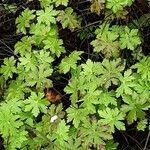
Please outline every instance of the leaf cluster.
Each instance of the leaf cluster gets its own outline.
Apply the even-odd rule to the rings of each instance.
[[[40,10],[35,10],[25,9],[16,20],[17,32],[21,32],[24,36],[18,41],[14,47],[14,56],[5,59],[0,68],[0,87],[4,88],[4,94],[0,101],[0,134],[4,139],[4,145],[7,150],[21,149],[26,150],[30,149],[57,150],[76,150],[105,149],[103,150],[117,149],[118,144],[113,142],[113,136],[116,130],[126,130],[126,126],[125,121],[128,124],[137,123],[137,129],[143,131],[147,128],[148,120],[146,113],[150,107],[150,58],[142,54],[135,59],[133,65],[128,66],[128,62],[121,57],[122,51],[129,50],[135,56],[141,43],[140,31],[127,25],[113,25],[105,22],[98,27],[95,32],[96,37],[91,43],[94,52],[91,54],[102,54],[102,59],[94,60],[90,57],[86,60],[84,57],[84,51],[76,49],[69,53],[59,35],[59,30],[67,29],[73,31],[80,28],[81,24],[81,20],[71,7],[67,7],[69,2],[68,0],[40,0]],[[54,88],[54,80],[58,80],[64,76],[69,78],[68,82],[62,90],[66,93],[61,98],[67,97],[70,104],[67,108],[60,104],[52,104],[46,98],[44,90]],[[102,1],[96,0],[92,2],[91,11],[100,14],[105,7],[116,15],[120,15],[123,10],[126,6],[130,6],[133,2],[132,0],[122,1],[124,0],[112,0]],[[87,37],[83,35],[82,40]]]

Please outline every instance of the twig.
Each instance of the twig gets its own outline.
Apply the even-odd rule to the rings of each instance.
[[[143,150],[146,150],[149,140],[150,136],[150,130],[149,130],[146,141],[145,145]],[[150,126],[150,125],[149,124],[149,126]]]

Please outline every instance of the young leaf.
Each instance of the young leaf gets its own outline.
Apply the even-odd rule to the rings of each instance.
[[[44,24],[36,23],[37,24],[33,24],[35,23],[31,24],[30,29],[30,34],[38,36],[42,38],[42,39],[45,38],[50,31],[51,29],[51,27]]]
[[[63,43],[62,39],[61,39],[54,37],[49,36],[46,40],[43,41],[44,45],[45,45],[44,48],[45,50],[50,49],[50,51],[53,53],[51,54],[55,54],[58,58],[60,55],[60,54],[65,52],[65,50],[63,46],[62,47]]]
[[[124,120],[124,114],[117,108],[114,109],[106,108],[106,110],[99,110],[98,112],[100,116],[101,117],[103,118],[99,120],[103,125],[107,125],[110,126],[111,129],[109,130],[114,133],[115,130],[114,129],[115,126],[118,130],[125,130],[125,126],[123,122],[121,121]]]
[[[91,118],[90,122],[89,119],[85,120],[79,129],[80,133],[79,131],[79,137],[83,142],[83,147],[89,148],[87,147],[91,146],[89,145],[92,144],[96,147],[98,148],[98,145],[105,145],[105,140],[109,140],[112,139],[112,136],[110,132],[109,133],[109,128],[108,126],[104,126],[96,120],[92,120]]]
[[[78,21],[76,13],[74,13],[72,8],[71,7],[67,7],[64,12],[63,9],[61,12],[60,10],[59,16],[58,14],[57,20],[61,22],[63,29],[68,27],[69,29],[74,30],[75,28],[79,28],[80,26],[80,22]]]
[[[26,9],[22,12],[22,13],[16,20],[17,28],[17,32],[21,32],[25,34],[26,34],[26,28],[28,27],[29,29],[30,25],[30,21],[35,18],[35,15],[33,15],[34,11],[33,10],[29,10],[28,8]]]
[[[115,57],[115,58],[118,57],[119,53],[119,42],[117,40],[119,36],[119,33],[114,30],[111,29],[113,28],[110,28],[108,24],[105,27],[101,26],[101,28],[96,30],[96,35],[97,33],[96,40],[91,41],[91,45],[94,47],[94,51],[97,52],[102,52],[105,56],[106,58]]]
[[[121,85],[117,88],[116,92],[117,92],[116,96],[118,97],[123,94],[125,94],[123,93],[127,94],[131,95],[133,90],[131,89],[133,88],[137,85],[133,82],[135,78],[136,77],[132,76],[132,70],[130,69],[126,71],[125,70],[124,77],[120,77]]]
[[[45,8],[50,6],[53,2],[53,0],[39,0],[42,8]]]
[[[41,64],[45,65],[48,66],[46,65],[51,65],[51,64],[54,60],[52,56],[49,54],[51,53],[44,50],[41,50],[38,52],[35,51],[34,54],[35,52],[35,57],[36,57],[40,65]]]
[[[144,110],[148,110],[150,108],[150,104],[146,98],[142,97],[136,93],[135,92],[131,95],[125,95],[121,96],[123,97],[123,101],[127,104],[122,105],[122,111],[126,113],[127,113],[127,119],[129,124],[133,123],[133,121],[136,121],[138,119],[142,120],[144,119],[146,114],[145,114]]]
[[[137,74],[138,72],[141,76],[143,80],[147,80],[150,81],[150,57],[145,57],[138,63],[137,63],[133,66],[131,67],[133,68],[137,68]]]
[[[25,70],[26,74],[28,71],[36,71],[37,69],[37,65],[38,67],[37,62],[37,61],[34,54],[32,53],[26,53],[24,57],[20,57],[19,59],[20,63],[19,62],[18,66],[23,66]]]
[[[56,7],[61,6],[59,5],[67,6],[69,1],[70,0],[54,0]]]
[[[79,51],[75,51],[73,52],[67,57],[63,58],[59,66],[60,73],[61,72],[63,72],[65,74],[71,70],[69,69],[76,69],[77,65],[77,61],[82,59],[80,57],[80,55],[84,52]]]
[[[43,23],[47,25],[48,26],[52,25],[50,24],[55,24],[56,22],[55,16],[56,17],[58,13],[58,11],[54,10],[52,5],[48,7],[47,7],[43,10],[36,11],[36,13],[38,17],[37,16],[38,23],[41,23],[39,24]]]
[[[0,128],[0,133],[4,136],[2,137],[6,137],[10,136],[15,135],[17,131],[23,124],[24,123],[20,120],[20,116],[18,115],[13,114],[11,111],[10,107],[6,107],[10,105],[8,104],[6,105],[0,107],[0,123],[1,121]]]
[[[119,84],[119,80],[122,75],[121,76],[121,72],[124,70],[124,66],[122,64],[120,59],[112,60],[114,61],[109,61],[108,59],[104,59],[102,63],[103,67],[103,70],[102,75],[100,79],[102,84],[105,84],[103,85],[107,88],[111,86],[111,83],[115,85],[118,85]]]
[[[21,149],[24,144],[25,143],[29,140],[27,140],[28,132],[23,129],[21,129],[19,130],[13,135],[7,138],[5,138],[6,140],[4,144],[5,145],[7,145],[6,149],[9,150]]]
[[[145,131],[145,130],[147,126],[147,119],[143,119],[145,120],[140,120],[142,121],[138,122],[137,129],[140,131]]]
[[[32,92],[30,97],[26,100],[25,101],[26,107],[25,105],[25,110],[26,112],[31,111],[33,115],[33,116],[37,117],[40,112],[46,113],[47,111],[48,100],[47,102],[44,98],[43,100],[44,94],[42,93],[38,93],[38,95],[34,92]]]
[[[0,69],[0,72],[4,77],[6,81],[8,78],[12,78],[14,72],[15,74],[17,71],[15,65],[16,61],[13,56],[9,58],[5,58],[4,61],[4,65],[2,65]]]
[[[93,4],[91,4],[90,9],[92,13],[96,13],[96,14],[100,15],[101,11],[104,9],[105,5],[103,4],[105,4],[105,0],[95,0],[90,2]]]
[[[105,105],[107,108],[109,104],[116,106],[117,106],[117,100],[116,100],[114,92],[102,92],[100,95],[99,101],[101,101],[98,103]]]
[[[127,6],[131,6],[131,5],[133,2],[133,0],[125,0],[127,1],[121,0],[107,0],[106,5],[107,8],[111,9],[114,13],[119,13],[117,12],[123,10],[123,8]]]
[[[73,121],[73,124],[75,128],[78,128],[81,122],[87,119],[88,111],[87,113],[86,109],[71,107],[67,109],[68,117],[67,121],[69,121],[67,122]]]
[[[133,50],[140,44],[141,44],[140,38],[139,38],[138,34],[138,30],[136,29],[131,29],[131,30],[126,26],[124,30],[125,31],[121,33],[120,36],[120,47],[123,49],[127,48],[131,50]]]
[[[22,56],[25,56],[26,53],[31,52],[33,42],[34,44],[35,42],[31,37],[25,36],[20,40],[22,41],[17,42],[15,46],[15,54],[19,54],[18,53]]]
[[[61,146],[64,146],[66,140],[67,142],[69,138],[68,132],[69,134],[69,126],[67,126],[64,120],[61,120],[61,121],[58,126],[58,127],[52,137],[54,139],[56,139],[55,144],[57,144]]]
[[[67,94],[71,94],[71,103],[74,104],[78,101],[78,81],[79,83],[78,78],[73,78],[72,77],[71,82],[69,82],[67,86],[66,86],[64,90]]]

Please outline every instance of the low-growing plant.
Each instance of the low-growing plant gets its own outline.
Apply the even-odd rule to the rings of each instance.
[[[37,10],[25,9],[16,20],[17,33],[23,32],[24,36],[16,44],[14,48],[14,56],[5,58],[0,70],[1,75],[0,80],[1,88],[5,91],[0,101],[0,133],[4,140],[4,145],[7,150],[13,150],[17,149],[26,150],[30,149],[33,150],[39,149],[48,150],[52,149],[55,150],[86,150],[94,148],[98,150],[105,150],[117,149],[118,144],[114,142],[113,135],[117,129],[121,131],[126,131],[126,124],[137,123],[137,130],[144,130],[148,125],[146,112],[150,107],[150,60],[149,56],[140,55],[140,59],[134,60],[134,64],[129,66],[127,61],[122,56],[123,51],[130,51],[134,56],[142,41],[140,36],[140,32],[137,28],[132,28],[127,25],[114,25],[104,22],[97,27],[95,32],[96,38],[91,41],[94,53],[103,55],[102,60],[82,59],[84,52],[81,48],[74,50],[68,54],[62,39],[59,36],[60,23],[63,29],[67,28],[73,32],[76,29],[80,28],[82,19],[75,13],[71,7],[67,7],[69,0],[40,0],[41,9]],[[45,93],[45,89],[50,89],[54,87],[53,83],[54,77],[59,78],[62,76],[69,76],[68,82],[63,90],[71,104],[65,109],[61,103],[57,104],[51,104],[46,98]],[[123,1],[110,0],[102,1],[96,0],[96,2],[92,2],[91,11],[100,14],[101,10],[95,10],[94,3],[101,3],[103,11],[106,7],[106,12],[111,11],[115,14],[132,5],[133,0]],[[59,63],[55,61],[59,59]]]

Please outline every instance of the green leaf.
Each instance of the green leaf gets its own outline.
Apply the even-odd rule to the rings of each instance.
[[[52,136],[53,139],[56,139],[55,144],[59,145],[63,147],[64,147],[65,141],[68,141],[69,139],[69,134],[68,136],[69,132],[69,126],[67,125],[66,124],[64,120],[60,120],[62,121],[59,123],[57,128],[55,132]]]
[[[66,140],[65,147],[65,149],[68,150],[70,149],[70,147],[74,150],[83,150],[83,148],[81,146],[81,140],[78,138],[74,138],[76,139],[69,138],[67,142]]]
[[[80,109],[73,107],[71,107],[67,109],[68,116],[67,121],[68,122],[73,121],[73,124],[75,128],[78,128],[81,122],[87,119],[88,111],[87,113],[86,109],[78,108]]]
[[[30,21],[35,18],[35,15],[33,15],[34,11],[35,10],[29,10],[28,8],[26,9],[22,12],[22,13],[16,20],[17,28],[17,32],[21,32],[25,34],[26,34],[26,28],[29,28],[30,26]]]
[[[133,82],[135,79],[135,78],[132,74],[132,70],[130,69],[126,71],[125,70],[124,77],[120,77],[121,85],[117,88],[116,92],[116,96],[118,97],[125,93],[126,94],[132,95],[133,89],[131,88],[133,88],[137,85]]]
[[[35,56],[33,53],[26,53],[24,57],[20,57],[19,59],[20,63],[19,65],[24,67],[25,68],[25,72],[32,71],[36,71],[37,69],[37,65],[38,67],[37,62]]]
[[[111,129],[109,130],[114,133],[115,130],[114,129],[115,126],[118,130],[125,130],[125,126],[123,122],[121,121],[124,120],[124,114],[117,109],[119,108],[111,109],[107,107],[106,110],[99,110],[98,112],[100,116],[101,117],[103,118],[99,120],[103,125],[107,125],[110,126]]]
[[[116,100],[114,92],[102,92],[100,95],[99,102],[100,100],[100,104],[102,104],[106,106],[107,108],[109,104],[116,106],[117,106],[117,100]]]
[[[26,132],[23,126],[23,123],[21,119],[20,115],[18,115],[22,110],[21,111],[21,107],[23,107],[23,101],[21,100],[13,99],[6,103],[1,103],[0,108],[0,123],[1,121],[0,128],[0,133],[2,136],[4,140],[4,145],[6,149],[10,150],[18,148],[21,148],[23,141],[24,143],[27,139],[27,130]]]
[[[57,136],[58,134],[60,138],[64,140],[66,140],[70,137],[68,137],[69,126],[67,126],[64,120],[63,120],[59,123],[58,128],[56,132]],[[63,129],[63,130],[62,131],[62,129]]]
[[[101,28],[97,29],[96,32],[97,35],[95,40],[92,41],[91,44],[94,48],[94,51],[98,53],[101,52],[105,55],[105,58],[109,58],[112,57],[117,58],[119,55],[119,43],[117,39],[118,39],[119,35],[119,33],[114,30],[115,29],[109,27],[109,24],[105,25],[107,26],[103,26],[102,24]]]
[[[145,57],[141,60],[139,60],[141,61],[137,63],[133,66],[131,67],[133,68],[137,68],[137,74],[138,72],[141,76],[143,80],[147,80],[150,81],[150,57]]]
[[[63,58],[59,66],[60,73],[61,72],[63,72],[65,74],[71,70],[69,69],[76,69],[77,65],[77,61],[82,59],[80,57],[80,55],[84,52],[79,51],[75,51],[73,52],[67,57]]]
[[[132,6],[130,5],[132,4],[134,0],[125,0],[127,1],[121,0],[107,0],[106,4],[106,8],[110,9],[114,12],[112,13],[118,13],[118,11],[120,11],[124,9],[124,7],[128,6]]]
[[[5,80],[10,79],[8,78],[12,78],[14,72],[15,74],[17,71],[15,65],[16,61],[13,56],[9,58],[5,58],[4,60],[4,64],[3,64],[0,69],[0,73],[4,76]]]
[[[25,53],[31,52],[32,46],[32,44],[36,43],[35,42],[31,37],[25,36],[20,40],[22,41],[17,42],[15,46],[15,54],[18,54],[18,52],[21,56],[25,56],[27,54]]]
[[[150,107],[150,103],[149,103],[147,98],[143,97],[142,97],[138,94],[134,92],[132,95],[125,95],[121,96],[123,97],[123,101],[127,104],[123,104],[122,107],[122,111],[126,113],[127,113],[127,120],[129,124],[133,123],[133,121],[136,121],[138,119],[142,120],[144,119],[146,114],[145,114],[144,110],[148,110]]]
[[[44,8],[50,6],[53,2],[53,0],[39,0],[42,8]]]
[[[72,77],[71,82],[69,82],[67,86],[66,86],[64,90],[67,94],[71,94],[71,103],[74,104],[78,101],[78,82],[79,82],[77,78],[73,78]]]
[[[3,106],[4,107],[11,110],[12,113],[13,111],[13,114],[18,114],[22,112],[22,109],[24,106],[23,100],[18,98],[13,97],[13,99],[11,96],[11,99],[7,99],[9,98],[5,99],[7,100],[7,103],[4,103]]]
[[[34,92],[32,92],[30,97],[26,100],[25,101],[26,107],[25,105],[25,110],[26,112],[31,111],[33,115],[33,116],[37,117],[40,112],[46,113],[47,112],[47,108],[48,100],[47,102],[44,98],[43,100],[44,94],[42,93],[38,93],[38,95]]]
[[[49,54],[51,53],[44,50],[40,50],[39,52],[34,51],[36,52],[34,52],[36,57],[37,57],[39,64],[48,65],[50,65],[54,60],[52,56]]]
[[[86,75],[92,75],[93,73],[93,69],[94,71],[93,66],[94,68],[94,64],[89,58],[86,63],[87,64],[83,64],[81,65],[83,69],[83,74]]]
[[[29,90],[25,85],[24,82],[23,82],[19,80],[12,80],[10,83],[9,87],[6,92],[6,96],[5,94],[6,97],[7,95],[6,100],[11,100],[13,98],[24,99],[25,93],[30,91]]]
[[[81,100],[82,101],[84,102],[80,105],[85,108],[86,108],[86,110],[89,114],[93,114],[96,113],[96,107],[95,109],[94,104],[97,105],[95,104],[100,104],[99,98],[101,93],[101,91],[100,90],[96,90],[96,86],[94,89],[92,86],[91,84],[91,87],[93,88],[89,88],[89,91],[88,89],[86,93]]]
[[[88,118],[87,120],[85,120],[79,129],[80,132],[79,137],[83,142],[83,144],[82,144],[84,148],[87,148],[92,144],[98,148],[98,145],[105,145],[105,140],[109,140],[112,139],[112,136],[110,132],[109,131],[107,126],[104,126],[100,123],[94,119],[89,120]]]
[[[105,88],[107,88],[111,86],[111,84],[117,85],[119,84],[119,80],[122,75],[121,76],[121,72],[125,69],[124,68],[123,64],[122,64],[120,59],[112,60],[114,61],[109,61],[108,59],[104,59],[102,63],[103,67],[103,69],[101,79],[100,79],[102,84],[104,84]]]
[[[46,35],[50,32],[51,28],[51,27],[44,24],[37,23],[35,24],[31,24],[30,30],[30,34],[33,34],[42,38],[42,39],[46,36],[48,36]]]
[[[8,104],[6,105],[5,103],[5,105],[0,107],[0,123],[1,121],[0,128],[0,132],[3,136],[4,137],[12,136],[16,134],[17,130],[23,125],[23,123],[20,119],[20,116],[18,115],[14,115],[11,111],[10,107],[6,107],[10,105]]]
[[[143,97],[148,99],[150,96],[150,91],[149,93],[150,89],[150,85],[149,87],[150,83],[148,80],[144,79],[145,80],[142,79],[140,74],[134,74],[135,80],[136,87],[135,85],[134,90]]]
[[[113,140],[111,140],[107,142],[105,147],[106,149],[107,150],[117,150],[118,144],[119,143],[114,143]]]
[[[59,5],[67,6],[69,1],[70,0],[54,0],[56,7],[61,6]]]
[[[131,29],[131,30],[126,26],[124,29],[124,33],[123,31],[120,35],[120,47],[123,49],[127,48],[131,50],[134,50],[140,43],[141,45],[141,41],[138,34],[138,30],[136,29]]]
[[[62,47],[63,43],[62,39],[61,39],[54,37],[51,36],[49,37],[45,40],[43,42],[45,46],[44,47],[45,50],[50,49],[50,51],[53,53],[51,54],[55,54],[58,58],[60,55],[60,54],[65,52],[65,50],[63,46]]]
[[[67,7],[64,12],[63,9],[61,12],[60,10],[59,16],[58,14],[57,20],[61,22],[63,29],[68,27],[69,29],[74,30],[75,28],[79,28],[80,26],[80,22],[78,21],[76,13],[74,13],[72,8],[71,7]]]
[[[47,77],[51,76],[51,75],[53,71],[54,70],[49,67],[50,68],[45,68],[47,67],[43,65],[39,65],[38,68],[39,69],[38,72],[37,76],[34,76],[38,78],[33,78],[34,79],[37,84],[36,87],[39,88],[43,88],[44,89],[46,87],[51,87],[52,86],[52,82],[49,78],[48,80]],[[32,77],[31,76],[33,75],[29,76],[31,77],[30,80]]]
[[[16,131],[16,134],[7,138],[7,139],[8,141],[5,141],[5,143],[3,143],[8,146],[6,147],[7,149],[8,150],[13,150],[22,148],[22,145],[27,142],[27,135],[28,137],[27,133],[28,135],[27,131],[23,130],[25,129],[20,129],[20,131],[19,129],[17,133]],[[7,145],[8,144],[7,143],[9,141],[9,144]]]
[[[50,24],[55,24],[56,22],[55,16],[56,17],[58,13],[58,11],[54,10],[52,5],[48,7],[47,7],[43,10],[36,11],[37,17],[38,15],[37,19],[39,24],[43,23],[48,26],[52,25]]]
[[[139,123],[138,121],[137,129],[140,131],[145,131],[145,130],[147,126],[147,120],[145,118],[143,121],[142,119]]]

